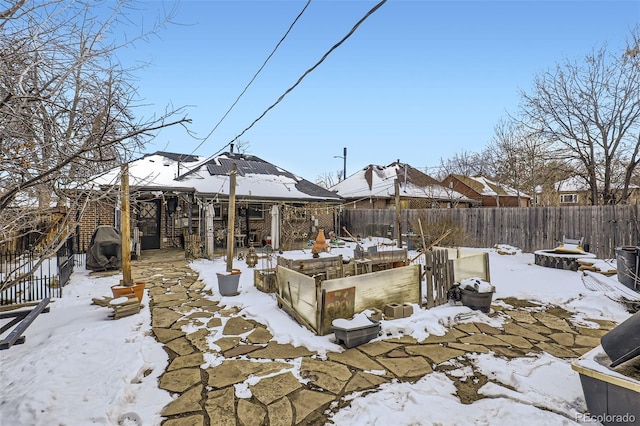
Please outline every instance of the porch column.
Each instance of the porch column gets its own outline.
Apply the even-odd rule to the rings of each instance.
[[[205,229],[205,245],[206,257],[209,259],[213,259],[215,246],[214,245],[214,225],[213,225],[215,213],[214,207],[212,202],[207,202],[205,209],[205,220],[206,224]]]
[[[273,205],[271,208],[271,237],[272,241],[271,244],[274,250],[279,249],[280,229],[281,229],[279,209],[279,205]]]

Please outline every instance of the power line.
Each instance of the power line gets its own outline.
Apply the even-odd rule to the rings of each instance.
[[[246,128],[219,150],[207,159],[205,162],[213,158],[238,139],[250,129],[272,109],[278,104],[292,91],[300,84],[305,77],[313,71],[335,50],[340,46],[349,38],[350,38],[357,29],[365,20],[379,9],[388,0],[381,0],[361,18],[343,38],[329,49],[311,68],[307,69],[297,81],[289,88],[271,105],[257,118]]]
[[[214,127],[200,143],[197,147],[193,149],[192,154],[202,146],[214,132],[228,115],[258,76],[286,38],[296,23],[306,10],[312,1],[308,0],[304,7],[291,24],[288,29],[265,60],[261,66],[253,76],[229,108]]]
[[[320,65],[328,56],[348,39],[366,19],[381,7],[388,0],[382,0],[377,4],[363,16],[341,40],[333,46],[323,55],[319,61],[310,68],[304,72],[304,74],[288,89],[271,105],[257,118],[246,128],[229,142],[224,148],[234,142],[250,129],[272,109],[278,104],[294,89],[301,83],[303,79]]]

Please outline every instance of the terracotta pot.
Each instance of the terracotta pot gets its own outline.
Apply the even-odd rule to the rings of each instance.
[[[142,282],[137,282],[132,286],[116,285],[111,287],[114,298],[123,297],[123,296],[128,297],[134,294],[141,303],[143,296],[146,283]]]

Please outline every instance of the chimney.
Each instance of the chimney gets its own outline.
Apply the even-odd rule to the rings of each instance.
[[[232,142],[230,145],[230,153],[233,153],[234,149],[234,145]]]

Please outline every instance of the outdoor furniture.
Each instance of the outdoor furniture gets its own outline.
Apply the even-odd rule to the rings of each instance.
[[[258,234],[255,230],[252,230],[249,234],[249,243],[252,243],[257,244],[255,243],[260,243],[260,240]]]
[[[568,238],[565,236],[563,236],[562,244],[568,244],[580,246],[582,247],[583,245],[584,238],[576,239]]]
[[[236,247],[239,247],[244,248],[245,246],[245,240],[246,234],[235,234],[235,237]]]

